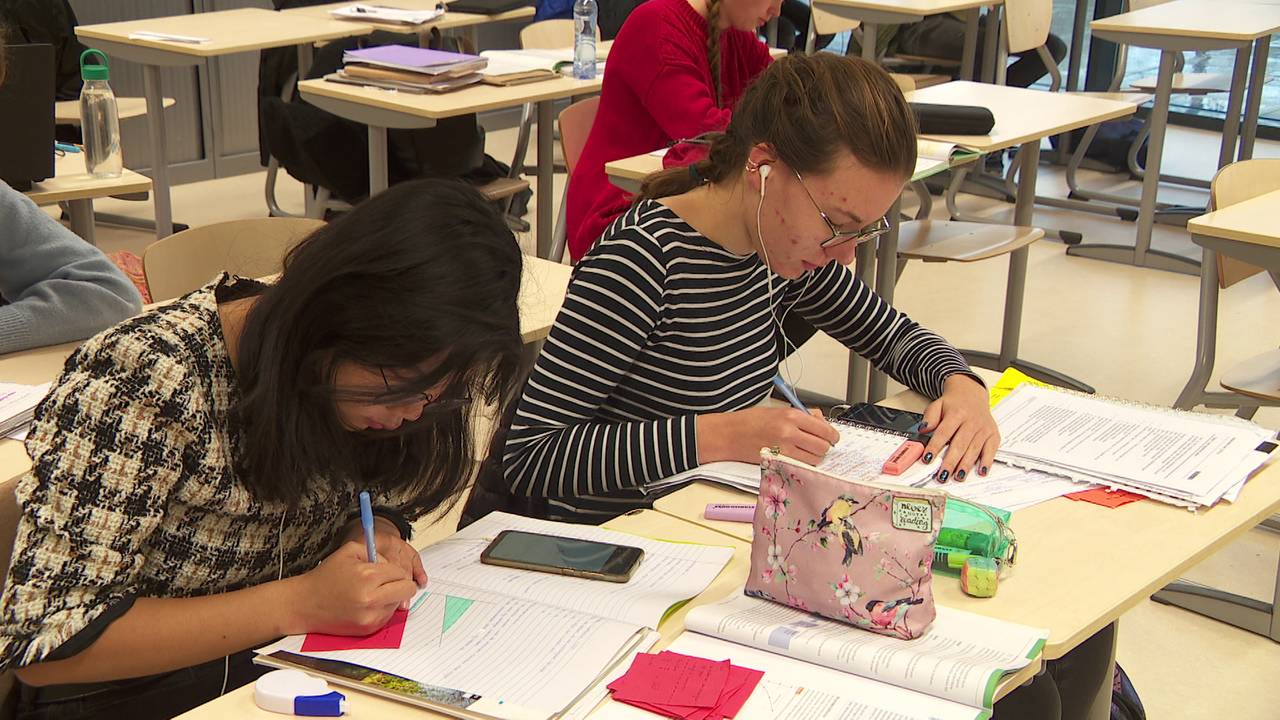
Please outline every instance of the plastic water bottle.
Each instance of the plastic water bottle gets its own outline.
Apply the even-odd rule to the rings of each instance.
[[[597,71],[596,66],[596,33],[598,13],[598,6],[596,0],[575,0],[573,9],[575,32],[575,47],[573,71],[574,78],[585,80],[595,79]]]
[[[106,55],[97,49],[88,49],[79,57],[83,85],[80,97],[81,128],[84,142],[86,171],[96,178],[116,178],[122,175],[122,161],[117,100],[108,82],[109,72]],[[86,64],[86,59],[95,54],[102,64]]]

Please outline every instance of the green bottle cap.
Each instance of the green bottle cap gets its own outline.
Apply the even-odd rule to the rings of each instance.
[[[91,48],[84,51],[80,57],[80,65],[82,80],[86,81],[95,80],[109,80],[109,69],[107,56],[101,51],[96,49]],[[100,64],[86,64],[86,59],[92,56],[96,56],[100,59]]]

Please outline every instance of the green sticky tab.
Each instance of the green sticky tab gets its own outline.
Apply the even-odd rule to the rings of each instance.
[[[473,599],[450,596],[446,596],[446,600],[443,618],[442,629],[442,633],[447,632],[465,613],[473,603]]]

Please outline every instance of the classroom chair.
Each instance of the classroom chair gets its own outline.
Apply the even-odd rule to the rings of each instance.
[[[834,35],[846,32],[852,33],[860,27],[860,21],[848,19],[834,14],[820,6],[812,6],[804,50],[805,54],[815,53],[817,35]],[[896,77],[909,77],[912,81],[912,89],[928,87],[950,81],[950,77],[946,75],[925,73],[890,73]],[[850,46],[846,44],[846,55]]]
[[[1203,404],[1219,407],[1235,407],[1240,417],[1251,418],[1260,406],[1280,406],[1280,350],[1272,349],[1250,358],[1225,371],[1221,376],[1220,386],[1234,394],[1208,392],[1207,385],[1213,369],[1215,349],[1212,343],[1201,343],[1197,350],[1202,357],[1195,367],[1195,372],[1179,395],[1174,407],[1188,409]],[[1209,210],[1225,208],[1280,188],[1280,158],[1259,158],[1233,163],[1221,169],[1213,179],[1210,189]],[[1223,290],[1265,270],[1219,252],[1216,256],[1218,288]],[[1280,272],[1271,271],[1271,278],[1280,290]],[[1223,314],[1220,307],[1217,316]]]
[[[521,49],[533,49],[552,50],[572,47],[575,42],[575,33],[572,19],[551,19],[532,23],[522,29],[520,33]],[[511,165],[513,177],[518,177],[525,172],[525,161],[535,115],[535,107],[532,103],[523,106],[515,152]],[[558,163],[554,166],[554,172],[566,172],[565,167]],[[597,26],[597,46],[601,41]]]
[[[216,223],[182,231],[147,246],[143,256],[144,271],[153,302],[160,302],[179,297],[202,286],[224,271],[250,278],[266,277],[280,272],[285,254],[303,238],[324,225],[324,221],[304,218],[259,218]]]
[[[1042,204],[1106,215],[1115,215],[1128,220],[1136,220],[1138,198],[1081,187],[1076,173],[1084,162],[1085,154],[1101,126],[1095,125],[1088,128],[1068,161],[1065,176],[1069,191],[1067,199],[1046,198]],[[1106,92],[1086,94],[1143,104],[1154,98],[1157,76],[1146,77],[1130,83],[1130,87],[1139,92],[1120,92],[1127,68],[1129,45],[1119,44],[1115,73]],[[1229,75],[1208,73],[1185,73],[1181,71],[1185,62],[1183,54],[1178,54],[1175,59],[1176,64],[1172,87],[1172,94],[1197,96],[1230,91],[1231,79]],[[1150,133],[1149,115],[1128,150],[1126,161],[1130,174],[1140,182],[1146,172],[1138,163],[1138,156]],[[1161,173],[1161,181],[1201,188],[1209,188],[1209,182],[1195,178],[1187,178]],[[1138,10],[1165,3],[1170,0],[1128,0],[1122,12]],[[1171,206],[1167,203],[1157,203],[1157,210],[1168,210]],[[1100,205],[1095,201],[1101,201],[1111,205]]]
[[[599,106],[599,96],[577,101],[560,113],[558,121],[561,135],[561,148],[567,170],[570,176],[585,146]],[[558,262],[562,260],[567,240],[567,209],[568,181],[562,195],[551,248],[548,259]]]

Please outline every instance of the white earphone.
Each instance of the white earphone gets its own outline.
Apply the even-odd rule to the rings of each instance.
[[[771,171],[771,166],[767,164],[761,164],[758,171],[761,179],[760,188],[760,192],[762,199],[765,193],[765,187],[769,174]]]

